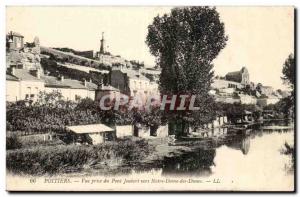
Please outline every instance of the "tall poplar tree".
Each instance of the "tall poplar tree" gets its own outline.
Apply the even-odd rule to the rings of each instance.
[[[181,7],[172,9],[170,14],[155,17],[152,24],[148,26],[148,34],[146,40],[151,52],[156,58],[157,66],[161,67],[160,84],[160,91],[164,94],[182,94],[197,95],[195,106],[201,107],[196,111],[185,111],[181,112],[177,111],[172,112],[170,117],[183,124],[182,129],[185,129],[185,123],[190,123],[195,126],[210,122],[214,117],[213,105],[214,101],[209,94],[210,87],[214,75],[212,62],[226,45],[227,37],[225,34],[224,25],[220,20],[219,14],[214,7]]]

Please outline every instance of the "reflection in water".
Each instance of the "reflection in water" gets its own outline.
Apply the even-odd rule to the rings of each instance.
[[[157,161],[151,164],[145,165],[138,171],[148,171],[152,169],[160,169],[163,176],[179,175],[204,177],[213,175],[215,176],[227,174],[227,176],[232,176],[236,178],[243,175],[250,177],[257,174],[259,171],[264,177],[272,176],[275,172],[285,176],[284,167],[288,161],[287,156],[280,154],[280,149],[286,141],[293,141],[293,133],[291,130],[283,132],[284,131],[271,131],[265,132],[261,130],[253,130],[249,132],[230,134],[230,131],[226,131],[226,135],[221,136],[222,130],[217,130],[208,134],[212,136],[220,136],[216,138],[210,138],[209,142],[204,140],[202,144],[192,145],[193,151],[185,153],[179,156],[165,158],[163,161]]]
[[[241,150],[244,155],[247,155],[249,151],[250,147],[250,135],[245,135],[247,136],[236,137],[234,141],[231,141],[229,144],[227,141],[226,145],[231,148],[239,150]]]
[[[198,149],[193,152],[184,154],[179,157],[166,158],[163,163],[162,171],[162,175],[182,174],[191,176],[192,175],[206,175],[211,174],[211,170],[210,167],[214,165],[213,161],[216,153],[215,149],[207,149],[209,150],[202,149]]]

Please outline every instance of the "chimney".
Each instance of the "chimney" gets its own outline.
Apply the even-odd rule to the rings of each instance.
[[[15,67],[13,66],[11,67],[10,68],[10,73],[11,75],[15,75]]]
[[[63,82],[64,80],[64,76],[62,74],[60,77],[60,81]]]
[[[87,82],[84,78],[84,86],[87,87]]]

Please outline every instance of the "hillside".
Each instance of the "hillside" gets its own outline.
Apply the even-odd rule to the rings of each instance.
[[[76,55],[72,53],[60,51],[52,48],[46,47],[41,46],[41,54],[48,55],[50,58],[54,59],[59,62],[67,62],[79,65],[84,66],[90,67],[102,70],[110,70],[108,69],[112,66],[109,65],[105,65],[99,61],[94,59],[91,59],[77,55]]]

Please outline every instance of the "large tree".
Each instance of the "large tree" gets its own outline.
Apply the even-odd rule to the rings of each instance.
[[[289,85],[292,90],[290,96],[281,100],[280,104],[285,108],[285,114],[287,114],[291,116],[293,116],[294,112],[294,100],[295,92],[294,88],[296,80],[295,75],[295,62],[294,55],[292,54],[290,54],[283,64],[283,70],[282,68],[283,78],[282,76],[283,81]],[[281,104],[282,103],[284,104]]]
[[[295,64],[294,55],[292,54],[291,53],[284,63],[282,71],[283,75],[282,80],[283,78],[284,82],[288,83],[292,89],[294,89],[295,79]]]
[[[196,104],[200,109],[196,112],[180,112],[175,113],[177,120],[182,120],[191,122],[196,125],[202,124],[211,121],[213,113],[212,105],[214,100],[208,95],[214,74],[212,62],[226,45],[227,37],[225,34],[224,25],[220,20],[219,14],[214,7],[182,7],[172,9],[170,14],[155,17],[152,24],[148,26],[148,33],[146,41],[152,54],[156,57],[157,64],[162,70],[160,77],[160,89],[163,94],[189,94],[197,95]]]

